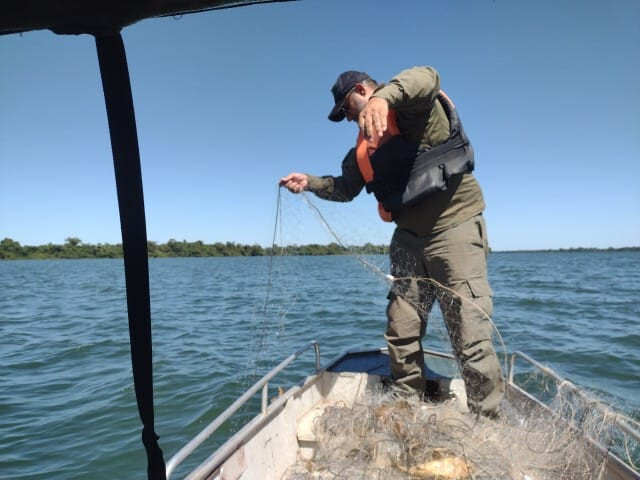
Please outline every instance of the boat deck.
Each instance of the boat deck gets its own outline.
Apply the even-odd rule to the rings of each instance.
[[[326,412],[340,416],[351,407],[360,409],[371,405],[372,392],[382,392],[382,380],[390,375],[387,349],[347,352],[320,368],[319,347],[313,342],[286,359],[258,382],[171,459],[167,464],[167,480],[181,462],[252,396],[262,390],[262,411],[185,478],[189,480],[279,480],[291,478],[357,478],[348,476],[334,477],[319,470],[307,474],[306,470],[313,470],[320,447],[318,426]],[[569,444],[568,456],[582,449],[581,461],[596,465],[598,471],[588,475],[555,477],[541,476],[516,477],[510,476],[500,478],[558,479],[640,480],[640,474],[610,451],[611,445],[604,445],[582,433],[580,426],[567,423],[533,395],[519,387],[514,381],[514,353],[507,383],[507,398],[510,412],[522,412],[522,428],[534,428],[538,417],[550,420],[555,429],[549,438],[559,437],[557,428],[565,429],[565,436],[582,443],[574,448]],[[466,435],[472,436],[478,420],[467,412],[465,389],[452,356],[438,352],[425,351],[425,360],[429,367],[427,378],[435,381],[450,394],[446,404],[455,408],[442,415],[437,405],[417,406],[417,416],[428,414],[425,421],[432,427],[436,418],[457,416],[454,429],[465,424],[469,429]],[[316,353],[316,373],[268,402],[268,383],[290,363],[312,347]],[[603,417],[609,427],[621,432],[638,447],[640,440],[638,423],[623,416],[610,417],[608,409]],[[407,475],[388,478],[422,478],[409,473],[426,465],[394,464],[404,447],[392,447],[397,449],[394,459],[378,450],[369,454],[377,463],[376,468],[404,468]],[[563,388],[570,384],[523,354],[518,355],[550,377]],[[499,439],[495,446],[497,452],[509,450],[512,458],[519,458],[514,445]],[[517,437],[520,420],[510,422],[511,433]],[[477,474],[474,478],[495,478],[483,465],[484,475]],[[530,433],[534,430],[526,430],[523,445],[529,450]],[[361,409],[353,419],[342,422],[356,425],[362,415]],[[484,460],[473,458],[469,464],[477,467]],[[562,463],[565,458],[556,453],[553,461]],[[289,476],[297,467],[302,476]],[[450,455],[449,459],[459,462],[461,457]],[[487,432],[496,432],[495,426],[489,425]],[[512,464],[504,463],[506,469],[514,468]],[[356,435],[366,440],[367,434]],[[422,428],[414,425],[409,431]],[[448,432],[449,426],[445,425],[443,431]],[[472,478],[468,475],[454,478]],[[436,453],[444,450],[435,447]]]

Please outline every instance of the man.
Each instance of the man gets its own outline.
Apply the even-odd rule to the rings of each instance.
[[[342,72],[332,88],[335,104],[329,115],[331,121],[357,121],[360,130],[356,144],[343,159],[341,176],[318,176],[294,172],[281,179],[280,184],[295,193],[308,190],[322,198],[335,201],[351,201],[365,187],[377,197],[381,218],[397,223],[390,247],[391,273],[394,279],[387,309],[388,324],[385,336],[389,349],[392,376],[396,382],[403,383],[422,393],[427,387],[422,345],[428,314],[437,298],[466,387],[470,411],[490,416],[497,416],[504,391],[504,382],[499,362],[492,343],[492,292],[488,283],[486,262],[488,246],[485,224],[482,215],[485,205],[480,187],[471,173],[473,166],[473,152],[452,103],[441,90],[439,74],[432,67],[416,67],[401,72],[387,84],[378,84],[365,73],[354,71]]]

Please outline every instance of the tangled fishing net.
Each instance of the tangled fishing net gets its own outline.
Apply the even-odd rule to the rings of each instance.
[[[614,412],[601,402],[553,374],[532,367],[525,375],[519,375],[516,383],[537,399],[538,403],[512,393],[503,399],[499,418],[490,419],[470,413],[462,402],[452,398],[436,403],[426,401],[398,386],[377,389],[354,403],[336,403],[327,405],[313,423],[314,445],[312,454],[299,454],[299,461],[288,469],[283,480],[324,480],[463,479],[486,480],[506,479],[521,480],[581,480],[606,478],[606,457],[611,452],[636,469],[640,464],[639,424],[634,420]],[[420,288],[422,297],[413,305],[423,318],[431,317],[431,307],[437,299],[443,314],[466,306],[471,301],[430,279],[394,278],[384,274],[379,266],[359,253],[356,258],[368,269],[390,284],[391,290],[406,298],[406,286],[413,282],[425,282]],[[312,204],[309,204],[336,242],[348,249],[348,245]],[[437,336],[447,345],[453,332],[435,324]],[[502,340],[494,325],[494,334],[502,345]],[[408,257],[406,271],[412,270]]]
[[[606,452],[594,446],[590,439],[596,440],[607,448],[612,446],[616,436],[606,418],[594,408],[587,412],[571,412],[581,416],[582,429],[571,428],[564,419],[543,408],[524,411],[506,401],[500,420],[493,420],[467,413],[453,400],[437,403],[423,402],[416,396],[407,396],[404,390],[370,392],[367,398],[351,405],[340,403],[327,406],[314,423],[316,442],[313,458],[302,458],[288,470],[283,478],[287,480],[390,479],[512,479],[523,480],[596,479],[603,478]],[[570,399],[558,400],[566,413],[570,408]]]

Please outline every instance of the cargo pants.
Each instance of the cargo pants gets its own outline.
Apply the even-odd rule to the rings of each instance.
[[[428,316],[436,299],[440,305],[448,335],[466,387],[468,404],[471,411],[490,416],[499,413],[499,403],[504,393],[504,381],[499,360],[493,347],[491,317],[493,308],[492,295],[487,276],[488,243],[483,215],[478,215],[458,225],[426,237],[419,237],[403,229],[395,229],[390,248],[391,273],[395,279],[389,297],[387,312],[388,324],[385,336],[389,350],[392,376],[396,382],[403,383],[423,393],[425,387],[425,368],[422,339],[426,332]]]

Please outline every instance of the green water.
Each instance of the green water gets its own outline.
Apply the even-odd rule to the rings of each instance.
[[[122,260],[116,260],[0,261],[0,479],[93,479],[146,478],[146,463],[132,383]],[[320,343],[324,362],[349,348],[383,346],[387,284],[352,257],[316,257],[246,258],[154,259],[150,263],[154,349],[156,428],[166,460],[246,389],[254,379],[312,338]],[[640,311],[637,300],[640,289],[640,252],[552,252],[548,253],[500,253],[490,255],[490,276],[495,295],[494,320],[509,352],[520,349],[635,418],[640,418]],[[314,360],[311,354],[273,384],[282,386],[309,372]],[[235,420],[221,430],[192,463],[205,458],[241,420]],[[428,346],[445,349],[436,313]],[[374,256],[368,260],[385,270],[387,258]]]

